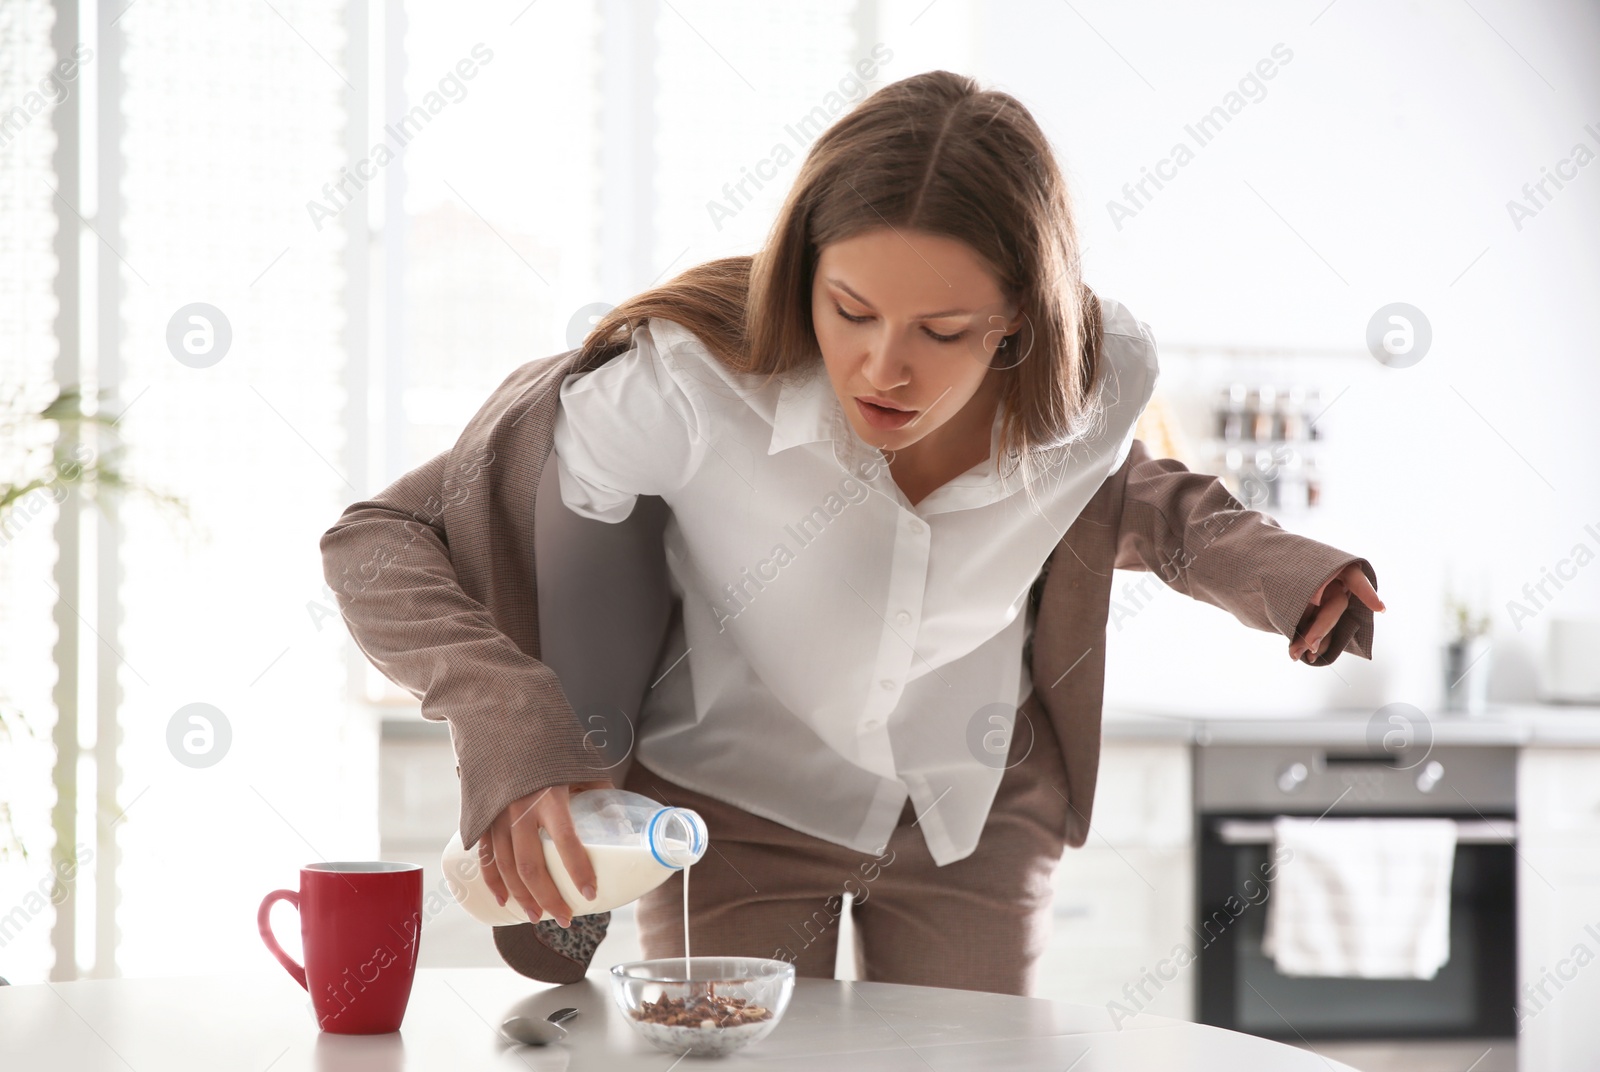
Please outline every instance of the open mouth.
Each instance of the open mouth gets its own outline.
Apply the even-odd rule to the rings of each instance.
[[[901,427],[908,423],[919,411],[912,409],[901,409],[873,402],[857,397],[855,402],[869,424],[876,428],[889,429]]]
[[[863,398],[861,400],[867,405],[883,410],[890,413],[896,413],[915,412],[915,410],[907,408],[874,401]]]

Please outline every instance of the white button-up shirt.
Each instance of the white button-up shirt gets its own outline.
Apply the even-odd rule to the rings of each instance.
[[[728,371],[689,330],[656,318],[633,332],[632,348],[595,369],[568,377],[560,389],[553,445],[563,501],[581,515],[616,522],[629,516],[638,494],[660,495],[671,509],[663,535],[670,582],[681,603],[640,715],[635,757],[673,781],[829,842],[871,853],[883,851],[909,793],[932,858],[941,866],[973,852],[1002,775],[1015,711],[1032,691],[1022,652],[1033,625],[1030,586],[1074,519],[1131,448],[1135,421],[1152,394],[1158,373],[1154,339],[1119,303],[1105,299],[1104,426],[1072,447],[1056,449],[1030,503],[1017,474],[999,478],[999,414],[993,423],[990,458],[912,504],[892,479],[885,454],[857,437],[821,365],[773,379]]]

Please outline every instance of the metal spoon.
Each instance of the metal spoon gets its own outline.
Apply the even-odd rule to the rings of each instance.
[[[535,1046],[543,1046],[566,1038],[567,1030],[559,1025],[577,1016],[579,1011],[575,1006],[556,1010],[543,1020],[519,1015],[506,1019],[501,1026],[501,1033],[512,1042]]]

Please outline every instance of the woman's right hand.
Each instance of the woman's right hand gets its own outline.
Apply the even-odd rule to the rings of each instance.
[[[550,787],[512,801],[493,821],[488,832],[479,839],[479,863],[486,883],[501,905],[514,898],[533,922],[547,910],[563,928],[570,925],[572,912],[559,893],[548,871],[540,831],[548,828],[561,860],[577,889],[589,900],[594,897],[596,878],[591,861],[576,834],[570,810],[570,793],[585,789],[614,787],[608,779]]]

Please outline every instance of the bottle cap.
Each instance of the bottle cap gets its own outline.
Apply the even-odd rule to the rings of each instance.
[[[652,816],[644,832],[644,841],[656,860],[664,866],[681,869],[698,861],[704,854],[709,844],[709,835],[703,819],[692,809],[666,806]]]

